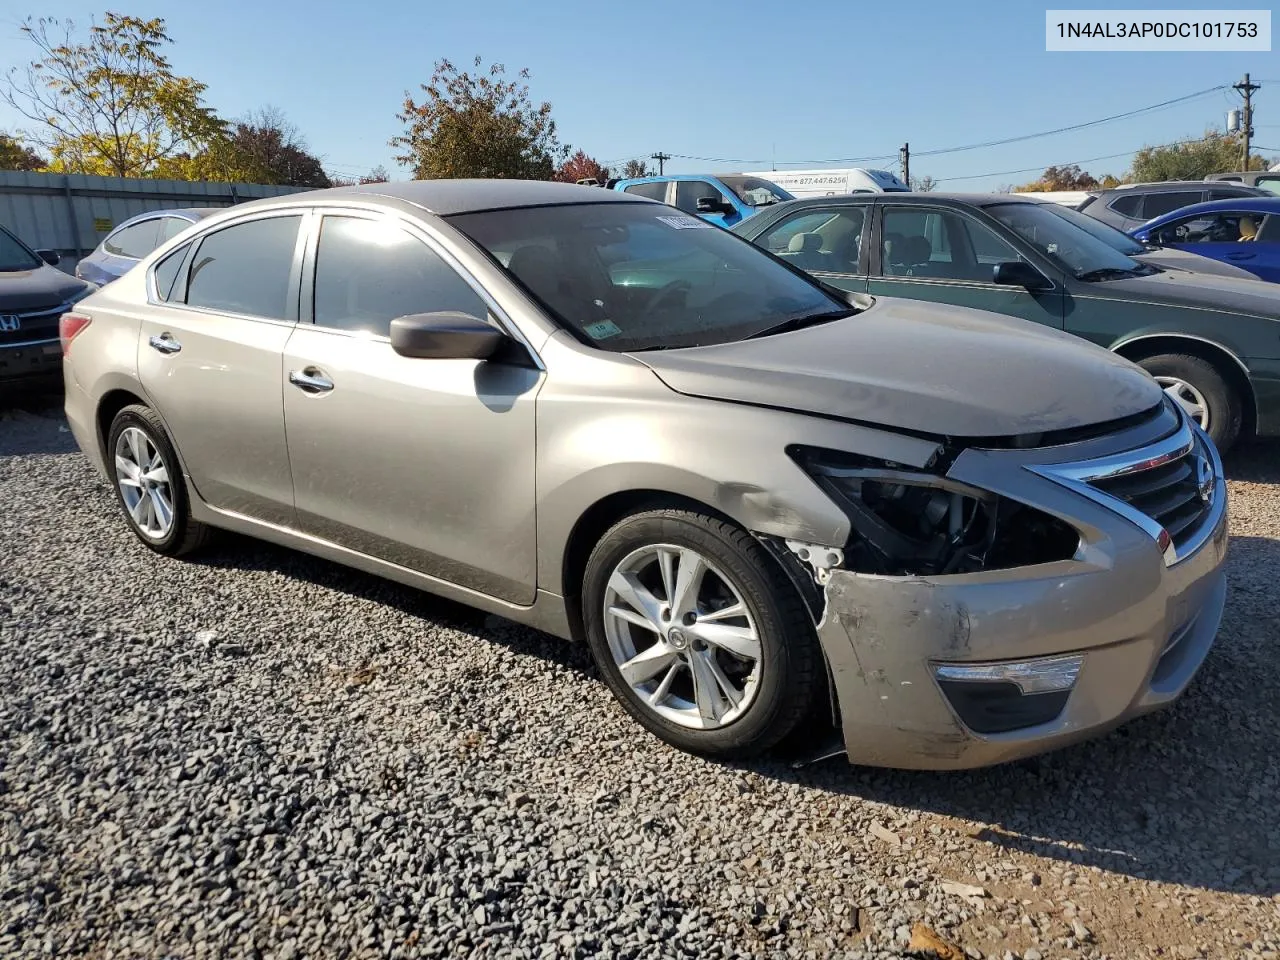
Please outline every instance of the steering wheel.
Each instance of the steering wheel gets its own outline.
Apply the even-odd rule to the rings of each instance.
[[[692,284],[684,280],[676,280],[668,283],[659,288],[642,312],[639,319],[645,320],[666,306],[666,301],[673,300],[678,295],[686,295],[693,289]]]

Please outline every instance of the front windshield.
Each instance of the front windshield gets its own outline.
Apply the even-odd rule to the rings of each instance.
[[[796,198],[790,193],[770,181],[761,178],[742,176],[724,176],[719,179],[734,192],[743,203],[755,207],[766,206]]]
[[[988,205],[985,209],[992,216],[1016,232],[1078,279],[1108,279],[1150,273],[1153,269],[1129,257],[1097,237],[1047,209],[1047,203],[1008,202]]]
[[[1127,256],[1133,256],[1147,252],[1147,248],[1116,228],[1094,218],[1067,207],[1058,204],[1046,203],[1043,208],[1075,225]]]
[[[786,324],[853,313],[848,303],[835,298],[801,274],[794,272],[746,241],[703,220],[655,203],[609,202],[509,209],[450,216],[449,222],[480,245],[535,296],[560,323],[584,341],[604,350],[619,352],[709,345],[741,340]]]
[[[41,266],[42,261],[15,237],[0,227],[0,272],[26,271],[35,269]]]

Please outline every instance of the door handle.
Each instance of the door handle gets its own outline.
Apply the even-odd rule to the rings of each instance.
[[[1227,259],[1236,261],[1254,259],[1257,253],[1240,251],[1233,251],[1226,254]]]
[[[154,335],[149,338],[149,345],[160,353],[168,355],[175,354],[181,351],[182,347],[181,343],[175,339],[172,335],[166,332],[160,335]]]
[[[334,383],[315,368],[310,367],[301,371],[295,370],[290,372],[288,376],[289,382],[305,392],[314,394],[330,392],[334,387]]]

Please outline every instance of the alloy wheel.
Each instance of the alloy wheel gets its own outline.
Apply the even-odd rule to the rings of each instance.
[[[1184,410],[1206,433],[1210,427],[1210,411],[1209,406],[1202,392],[1193,385],[1178,377],[1162,375],[1153,377],[1167,394],[1178,402]]]
[[[114,454],[116,478],[120,494],[132,523],[141,534],[151,540],[163,540],[171,531],[175,520],[172,487],[168,468],[156,446],[142,429],[129,425],[120,433],[116,441]]]
[[[746,713],[759,687],[762,664],[761,642],[755,623],[738,588],[725,573],[692,548],[659,543],[635,550],[620,561],[610,576],[604,596],[604,629],[614,664],[639,701],[658,716],[683,726],[700,729],[719,729]]]

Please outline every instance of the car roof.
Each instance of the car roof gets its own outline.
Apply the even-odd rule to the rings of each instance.
[[[399,200],[419,207],[429,213],[443,216],[491,210],[584,203],[619,202],[654,202],[599,187],[556,182],[501,179],[441,179],[377,183],[310,191],[257,200],[245,205],[260,209],[268,207],[294,205],[321,199],[327,201],[337,199],[369,200],[381,198]]]
[[[1021,203],[1042,204],[1052,202],[1031,196],[1002,193],[921,192],[890,191],[886,192],[845,194],[803,198],[773,205],[769,209],[776,210],[784,206],[789,209],[812,206],[847,205],[863,205],[878,201],[913,204],[934,204],[939,203],[982,207],[1000,203]]]
[[[728,177],[757,176],[734,173],[726,174],[686,174],[654,175],[643,177],[619,179],[614,186],[630,185],[639,183],[698,180],[718,180]]]
[[[168,216],[181,218],[194,222],[227,209],[227,207],[209,207],[164,208],[144,211],[121,222],[116,229],[141,221]]]
[[[1234,211],[1267,214],[1280,214],[1280,196],[1262,197],[1247,196],[1202,202],[1185,206],[1166,214],[1153,218],[1153,222],[1168,219],[1176,216],[1180,218],[1187,215]]]
[[[1200,180],[1178,181],[1158,181],[1130,184],[1121,184],[1114,187],[1101,189],[1100,193],[1113,192],[1130,192],[1140,190],[1175,191],[1188,188],[1201,189],[1211,188],[1216,189],[1228,188],[1233,185],[1233,181],[1218,181]],[[1249,185],[1234,181],[1234,186],[1247,190],[1255,189]]]

